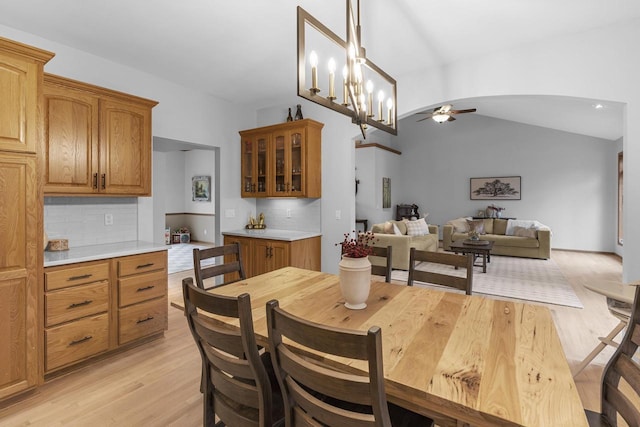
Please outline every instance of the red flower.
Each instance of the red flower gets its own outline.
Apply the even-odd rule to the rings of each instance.
[[[345,233],[343,242],[336,243],[336,246],[341,245],[342,249],[342,255],[353,258],[359,258],[366,257],[371,254],[373,245],[377,240],[372,232],[368,231],[363,233],[358,234],[355,230],[351,232],[358,237],[351,237],[351,233]]]

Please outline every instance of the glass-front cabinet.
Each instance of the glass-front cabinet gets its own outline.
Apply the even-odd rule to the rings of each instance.
[[[316,198],[321,197],[321,130],[324,124],[308,119],[285,123],[251,130],[241,131],[242,169],[242,186],[241,193],[242,197],[299,197]]]
[[[305,164],[304,159],[304,129],[291,129],[274,133],[274,153],[273,166],[276,172],[274,175],[275,181],[272,188],[273,194],[280,196],[300,197],[304,186],[303,164]]]
[[[243,136],[241,148],[242,152],[242,162],[241,166],[242,180],[242,190],[241,188],[242,197],[266,197],[268,190],[268,180],[267,182],[268,173],[267,168],[269,164],[268,160],[269,134],[252,134]]]

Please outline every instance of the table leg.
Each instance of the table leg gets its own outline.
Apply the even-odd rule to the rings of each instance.
[[[487,256],[486,252],[482,254],[483,262],[483,273],[486,273],[487,261]]]

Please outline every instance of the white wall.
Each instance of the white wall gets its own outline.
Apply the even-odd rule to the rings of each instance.
[[[368,226],[370,230],[373,224],[395,219],[396,204],[410,204],[415,202],[410,198],[401,198],[401,188],[404,184],[401,180],[401,170],[404,166],[402,156],[392,152],[376,147],[365,147],[355,149],[356,177],[360,180],[356,197],[356,218],[368,220]],[[391,204],[389,208],[382,208],[382,177],[390,177],[391,189]],[[421,214],[425,212],[419,204]]]
[[[470,113],[453,122],[439,124],[432,121],[416,122],[415,118],[403,119],[399,138],[402,153],[401,184],[398,190],[402,199],[415,201],[423,212],[430,212],[429,222],[441,226],[451,219],[462,216],[471,216],[493,203],[506,208],[503,216],[537,220],[551,227],[553,233],[552,248],[614,252],[616,221],[616,163],[617,151],[615,142],[492,118]],[[521,200],[488,201],[470,200],[470,177],[521,176]]]

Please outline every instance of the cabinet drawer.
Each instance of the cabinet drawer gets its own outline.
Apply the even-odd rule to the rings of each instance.
[[[119,306],[122,307],[163,296],[167,293],[167,273],[163,270],[155,272],[128,277],[118,280],[119,288]]]
[[[105,280],[98,283],[74,287],[45,294],[46,318],[46,327],[87,316],[107,311],[109,304],[109,280]]]
[[[98,281],[109,279],[109,262],[103,262],[105,263],[87,264],[51,271],[45,271],[45,286],[47,291],[85,284]]]
[[[83,319],[67,324],[45,330],[46,358],[45,370],[49,371],[100,353],[108,349],[108,336],[109,324],[108,313]]]
[[[159,270],[166,270],[167,266],[167,251],[159,251],[161,252],[156,252],[121,258],[117,258],[117,269],[119,277]]]
[[[167,311],[168,307],[166,298],[159,298],[159,299],[146,302],[120,309],[119,312],[119,344],[122,345],[134,340],[163,331],[166,327],[167,323]]]

